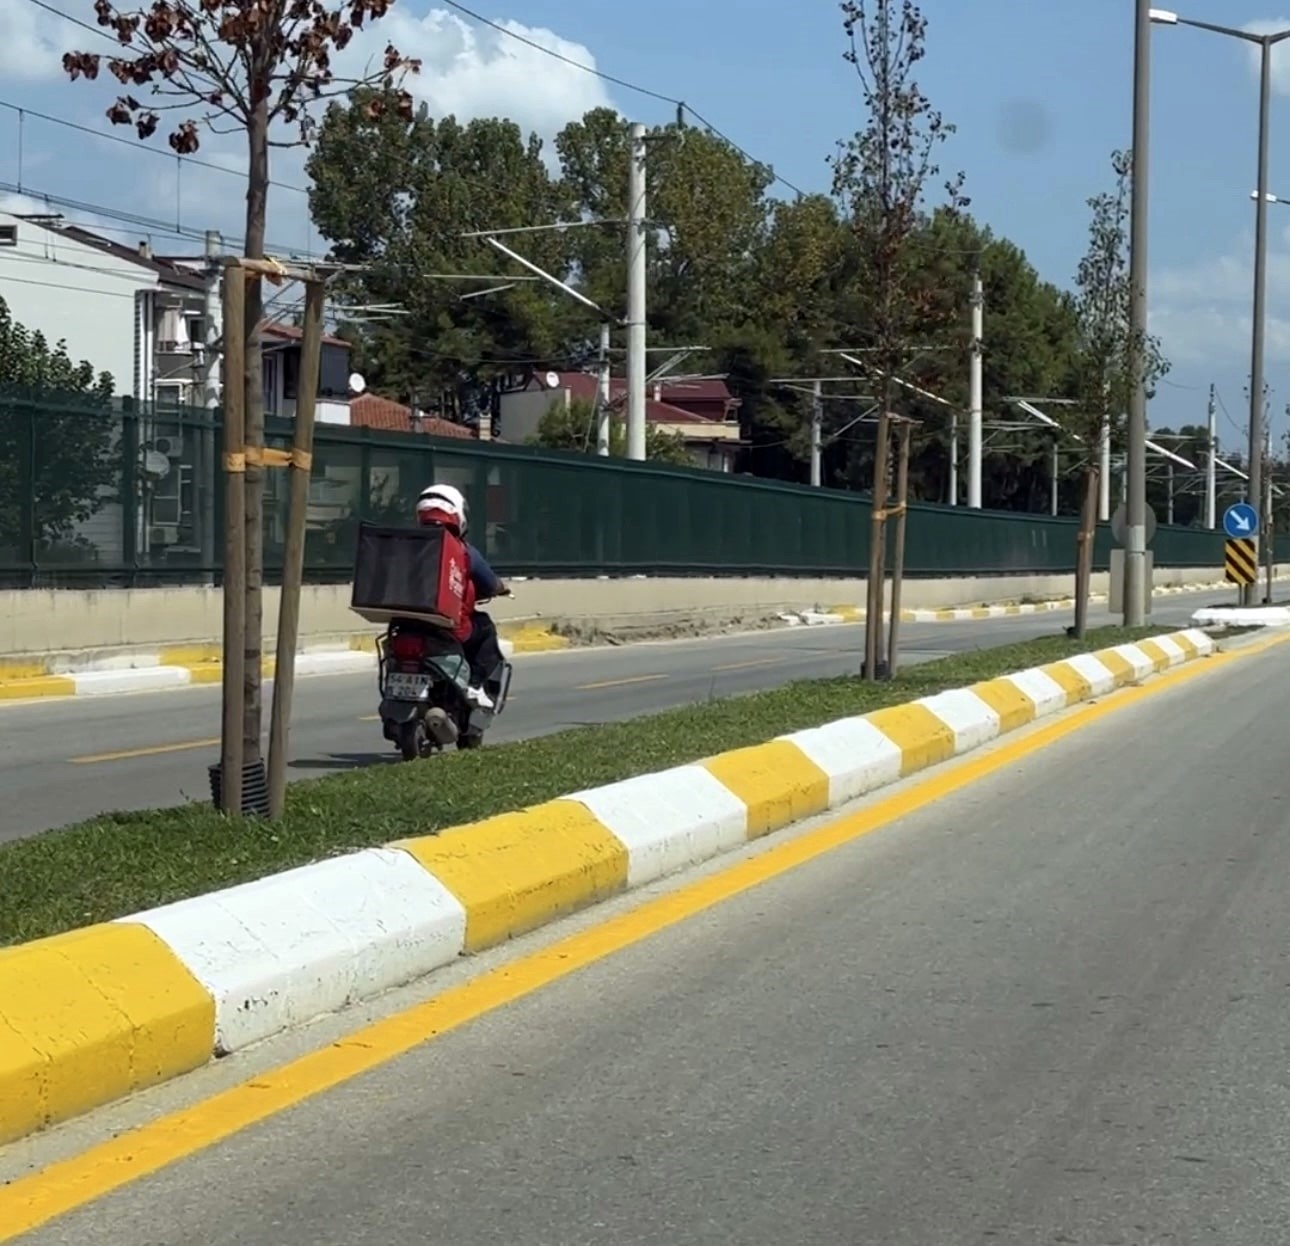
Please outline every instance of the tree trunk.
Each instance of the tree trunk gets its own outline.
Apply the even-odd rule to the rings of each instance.
[[[1076,639],[1084,640],[1086,636],[1094,541],[1096,531],[1099,495],[1099,470],[1094,462],[1085,469],[1083,500],[1077,538],[1076,590],[1074,635]]]
[[[244,761],[251,764],[261,760],[262,680],[264,505],[264,466],[253,453],[247,459],[245,490],[246,576],[245,649]],[[245,439],[248,449],[262,448],[265,443],[264,397],[260,323],[263,313],[262,281],[257,275],[246,280],[244,331],[245,345]],[[246,199],[245,256],[256,259],[263,259],[269,177],[268,106],[266,99],[256,106],[248,132],[248,186]]]

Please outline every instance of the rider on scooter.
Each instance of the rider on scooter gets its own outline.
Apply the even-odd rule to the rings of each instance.
[[[469,559],[469,579],[463,621],[456,634],[471,669],[471,684],[466,697],[482,709],[492,709],[495,705],[484,686],[488,677],[503,660],[495,626],[489,614],[474,608],[478,599],[506,596],[509,591],[479,551],[465,539],[468,529],[468,507],[464,496],[455,486],[435,484],[424,489],[418,498],[416,512],[418,522],[423,525],[436,524],[449,528],[464,542]]]

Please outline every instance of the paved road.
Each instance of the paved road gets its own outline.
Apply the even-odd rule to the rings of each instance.
[[[404,1242],[553,1246],[836,1246],[841,1243],[1126,1246],[1284,1246],[1290,1217],[1289,953],[1290,795],[1281,722],[1290,684],[1282,646],[1107,717],[873,835],[857,839],[80,1210],[22,1240],[25,1246],[244,1246],[384,1246]]]
[[[161,693],[0,706],[0,842],[110,811],[165,806],[209,797],[206,766],[217,759],[218,687],[201,687]],[[837,675],[856,669],[863,646],[859,627],[827,627],[519,658],[513,699],[489,739],[495,741],[522,738],[581,724],[621,720],[714,697],[771,687],[796,679]],[[297,687],[292,741],[294,778],[309,777],[370,763],[391,754],[375,721],[374,674],[302,678]],[[1052,633],[1069,624],[1070,616],[1055,613],[995,620],[902,626],[904,662],[913,662]],[[1182,625],[1199,605],[1231,600],[1231,593],[1178,595],[1156,599],[1153,618],[1164,625]],[[1095,608],[1099,622],[1111,622],[1103,605]]]

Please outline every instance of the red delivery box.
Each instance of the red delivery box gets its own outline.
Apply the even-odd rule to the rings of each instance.
[[[350,607],[368,622],[383,624],[396,617],[414,619],[449,630],[455,630],[462,621],[470,563],[464,543],[455,534],[439,526],[387,527],[361,523],[358,536]]]

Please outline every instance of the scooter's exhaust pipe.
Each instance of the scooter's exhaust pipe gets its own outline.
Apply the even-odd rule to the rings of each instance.
[[[424,724],[428,735],[441,747],[448,747],[453,745],[458,741],[459,731],[456,725],[444,709],[440,707],[435,707],[428,710],[425,715]]]

